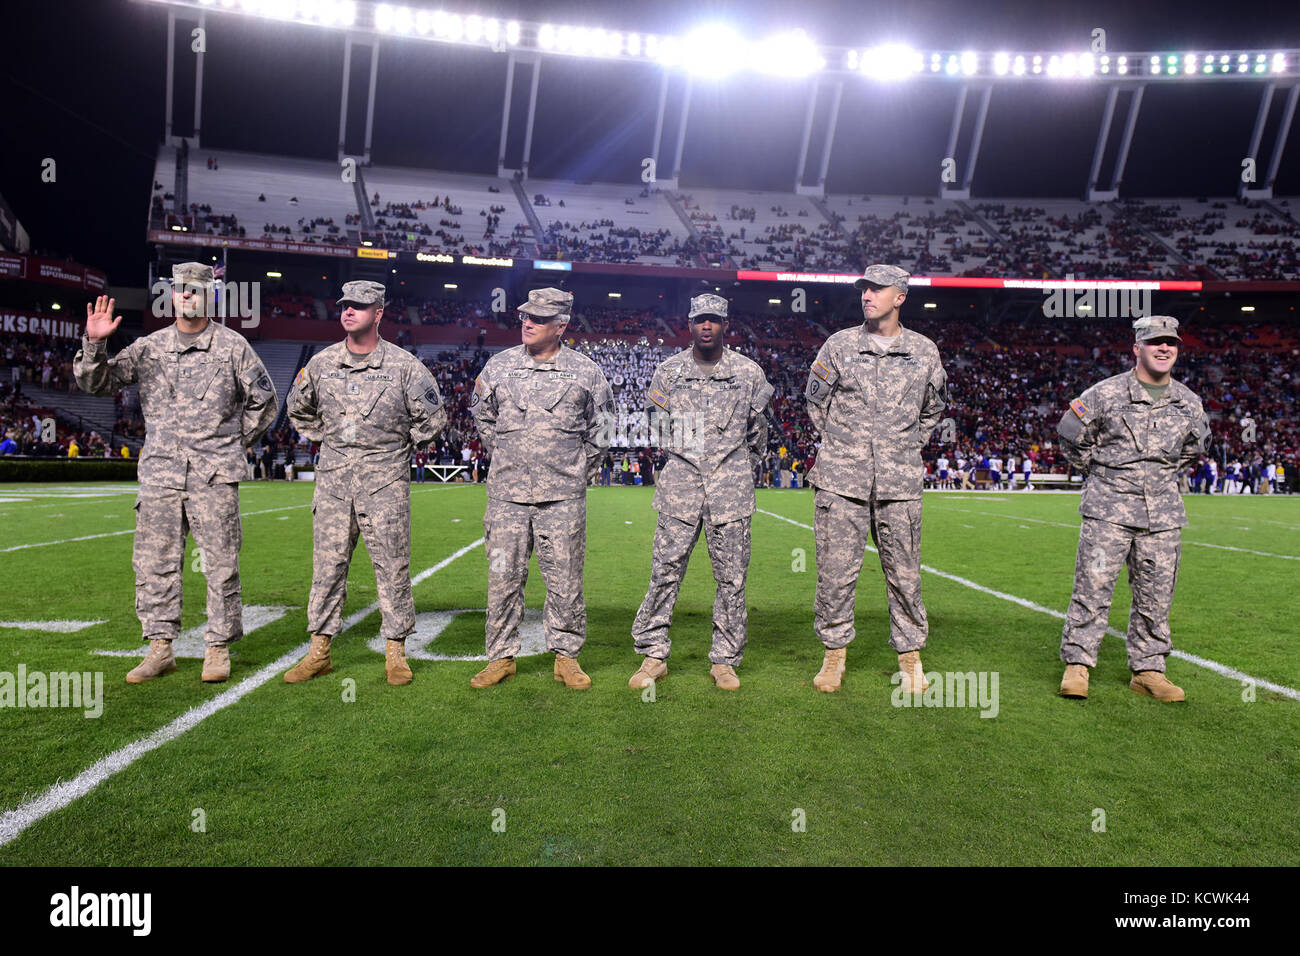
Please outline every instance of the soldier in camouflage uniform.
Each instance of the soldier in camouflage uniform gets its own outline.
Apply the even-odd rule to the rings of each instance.
[[[652,430],[668,459],[657,479],[652,505],[659,514],[653,546],[651,583],[631,629],[636,651],[646,657],[628,686],[643,688],[666,676],[671,618],[689,559],[703,527],[717,586],[713,618],[710,677],[720,689],[735,690],[741,685],[734,669],[741,663],[747,638],[745,583],[750,557],[750,525],[755,506],[753,472],[766,448],[768,425],[765,410],[774,391],[756,362],[723,346],[727,323],[728,300],[718,295],[706,294],[692,298],[688,317],[694,345],[660,364],[649,387],[646,404]]]
[[[385,293],[380,283],[362,280],[343,284],[341,322],[348,337],[313,356],[297,376],[288,403],[290,420],[301,435],[320,444],[313,501],[313,578],[307,615],[312,645],[302,661],[284,675],[286,683],[302,682],[331,671],[330,645],[341,628],[350,562],[359,536],[363,536],[375,573],[382,622],[380,632],[386,639],[386,674],[389,685],[408,685],[412,679],[403,644],[416,623],[410,576],[410,462],[414,449],[428,447],[447,421],[441,395],[433,376],[417,357],[379,336]]]
[[[814,627],[826,650],[822,668],[813,681],[815,689],[826,692],[838,691],[845,668],[846,646],[855,638],[854,611],[857,584],[869,531],[879,551],[890,611],[890,644],[898,653],[903,692],[916,693],[928,687],[919,656],[928,636],[928,621],[921,597],[920,564],[921,510],[924,467],[920,453],[939,421],[947,401],[946,375],[936,346],[929,338],[901,326],[897,312],[906,296],[909,274],[896,265],[870,265],[855,285],[860,291],[865,324],[835,333],[824,344],[812,366],[805,393],[809,416],[821,435],[821,446],[807,481],[816,488],[814,523],[818,570]]]
[[[1151,316],[1136,320],[1135,368],[1096,384],[1071,403],[1057,427],[1062,451],[1074,467],[1087,475],[1079,511],[1083,515],[1072,595],[1062,635],[1061,658],[1067,665],[1059,694],[1077,699],[1088,697],[1089,669],[1096,664],[1120,567],[1127,562],[1132,597],[1127,639],[1132,691],[1164,701],[1183,701],[1185,693],[1165,677],[1166,659],[1172,649],[1168,619],[1179,566],[1185,511],[1177,483],[1180,471],[1207,451],[1209,423],[1197,394],[1170,376],[1179,350],[1178,320],[1168,316]]]
[[[107,396],[136,383],[148,432],[138,467],[139,489],[133,559],[136,581],[136,610],[150,648],[143,662],[126,676],[129,683],[142,683],[177,669],[171,643],[179,634],[182,605],[182,573],[187,533],[192,530],[207,583],[207,623],[202,681],[219,683],[230,677],[229,645],[243,637],[239,552],[242,541],[238,485],[245,472],[245,449],[255,444],[277,416],[278,397],[265,367],[245,337],[210,318],[215,312],[215,284],[212,266],[185,262],[174,267],[170,303],[177,322],[136,341],[108,360],[106,340],[122,321],[111,319],[115,300],[102,296],[87,311],[87,325],[81,349],[73,362],[78,385],[89,394]]]
[[[485,448],[492,457],[487,482],[488,503],[484,519],[489,576],[486,640],[489,665],[471,680],[471,686],[484,689],[514,675],[529,559],[536,544],[539,566],[547,591],[542,618],[548,650],[556,653],[554,677],[571,689],[588,689],[591,681],[575,660],[587,637],[583,583],[586,531],[586,488],[610,443],[614,416],[612,391],[599,367],[587,357],[560,344],[571,315],[573,296],[556,288],[533,290],[520,308],[523,344],[492,355],[479,374],[469,404]]]

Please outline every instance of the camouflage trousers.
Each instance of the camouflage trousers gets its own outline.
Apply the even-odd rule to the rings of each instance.
[[[546,586],[543,621],[547,650],[575,658],[586,640],[586,613],[583,586],[586,534],[586,497],[534,504],[518,503],[489,497],[484,519],[485,545],[489,566],[488,605],[486,619],[486,651],[490,660],[517,656],[520,649],[519,625],[523,616],[529,561],[535,546],[539,568]]]
[[[692,523],[660,513],[653,543],[651,583],[634,621],[632,632],[636,653],[666,660],[670,653],[669,629],[673,611],[690,556],[703,528],[717,588],[713,611],[712,643],[709,657],[710,663],[737,666],[742,662],[747,636],[746,577],[751,553],[750,530],[751,520],[749,516],[722,524],[713,524],[701,518]]]
[[[187,533],[192,532],[201,557],[199,563],[207,582],[207,624],[204,641],[209,645],[227,645],[243,638],[241,591],[238,557],[242,539],[237,483],[208,483],[190,470],[183,490],[141,484],[136,504],[136,532],[133,549],[133,564],[136,580],[136,609],[145,642],[156,638],[175,639],[180,631],[182,604],[182,578]]]
[[[1127,635],[1128,660],[1131,671],[1166,671],[1166,658],[1172,649],[1168,619],[1181,555],[1181,528],[1156,531],[1127,527],[1096,518],[1083,517],[1078,547],[1073,591],[1064,626],[1060,653],[1062,662],[1095,667],[1099,650],[1107,626],[1112,597],[1121,566],[1127,563],[1132,598]]]
[[[359,493],[340,499],[316,486],[313,502],[313,576],[308,609],[309,633],[334,637],[342,628],[342,611],[346,599],[348,570],[359,535],[363,537],[375,574],[381,618],[380,638],[403,641],[414,629],[415,613],[410,576],[410,505],[409,482],[398,480],[372,494]]]
[[[885,579],[890,621],[890,645],[899,653],[923,649],[928,635],[928,620],[920,594],[921,500],[863,501],[816,489],[814,526],[817,560],[817,584],[814,608],[816,635],[829,650],[845,647],[855,638],[854,616],[857,585],[869,532],[876,545]]]

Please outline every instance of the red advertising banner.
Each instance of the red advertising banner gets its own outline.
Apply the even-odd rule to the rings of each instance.
[[[45,258],[0,253],[0,277],[61,285],[96,292],[102,291],[107,288],[107,275],[101,271],[75,263]]]
[[[18,334],[47,335],[74,340],[80,338],[83,326],[82,322],[77,320],[28,312],[0,310],[0,331],[6,335]]]

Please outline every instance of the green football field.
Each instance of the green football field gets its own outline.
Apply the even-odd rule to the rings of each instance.
[[[0,691],[20,673],[102,672],[102,708],[18,706],[12,693],[0,713],[0,865],[579,864],[1295,865],[1300,862],[1300,642],[1296,620],[1300,550],[1300,498],[1191,497],[1172,623],[1176,650],[1169,676],[1187,690],[1187,704],[1161,704],[1130,692],[1122,638],[1107,636],[1086,703],[1058,698],[1061,615],[1068,604],[1077,536],[1077,495],[926,493],[923,591],[932,629],[923,664],[950,690],[969,672],[988,694],[959,702],[934,693],[914,707],[897,707],[883,581],[875,554],[867,554],[843,690],[830,696],[811,689],[823,652],[811,629],[815,581],[811,491],[759,491],[749,583],[749,644],[738,693],[719,692],[707,678],[713,587],[706,547],[699,543],[676,610],[670,671],[651,699],[626,685],[638,663],[628,631],[648,581],[654,520],[650,488],[591,489],[586,581],[589,639],[580,660],[594,681],[590,692],[571,692],[553,680],[550,655],[521,656],[516,678],[483,692],[468,686],[482,655],[486,574],[481,486],[414,486],[412,571],[419,626],[410,643],[415,683],[398,689],[385,684],[373,572],[360,546],[351,573],[345,632],[335,640],[334,673],[300,686],[279,677],[304,647],[311,562],[311,485],[246,483],[242,489],[245,628],[228,684],[202,685],[198,657],[182,658],[177,673],[137,687],[122,680],[138,659],[98,651],[142,652],[133,601],[133,488],[119,485],[0,486]],[[205,588],[196,556],[186,561],[184,630],[202,627]],[[1110,623],[1124,631],[1130,594],[1121,574]],[[527,604],[540,610],[544,590],[534,562]]]

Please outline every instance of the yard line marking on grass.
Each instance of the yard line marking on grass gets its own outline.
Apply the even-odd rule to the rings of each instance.
[[[1254,677],[1206,658],[1173,648],[1170,655],[1208,669],[1223,676],[1242,681],[1248,681],[1258,686],[1300,702],[1300,690]],[[922,570],[980,592],[1062,620],[1066,618],[1065,613],[1010,594],[992,589],[956,575],[922,564]],[[763,509],[755,509],[761,513],[811,531],[815,530],[812,526]],[[1124,640],[1127,635],[1108,625],[1106,633]],[[875,547],[867,545],[866,550],[877,552]]]
[[[32,630],[59,633],[72,633],[99,624],[106,623],[108,619],[98,619],[96,620],[58,620],[36,621],[0,621],[0,628],[11,628],[25,630]]]
[[[51,541],[16,545],[0,549],[0,553],[4,553],[34,548],[56,545],[135,533],[135,527],[112,532],[101,533]],[[246,512],[241,512],[240,516],[244,517],[294,509],[309,508],[311,504],[301,504]]]
[[[212,715],[236,703],[249,693],[273,679],[298,661],[309,650],[310,642],[305,642],[275,661],[208,701],[188,711],[158,730],[104,757],[69,781],[56,783],[40,795],[0,814],[0,847],[10,843],[28,828],[45,817],[66,807],[146,754],[179,737]],[[484,538],[480,538],[415,576],[411,581],[414,586],[484,543]],[[340,634],[366,618],[380,607],[377,601],[345,618]]]
[[[1020,521],[1028,521],[1078,530],[1080,526],[1023,516],[983,511],[975,511],[968,509],[939,506],[940,510],[954,510]],[[1186,544],[1233,551],[1261,556],[1292,560],[1300,560],[1300,556],[1274,553],[1238,547],[1187,540]]]

